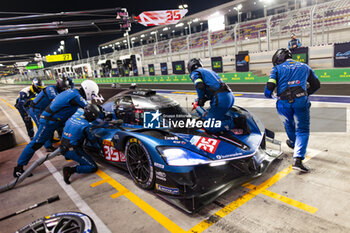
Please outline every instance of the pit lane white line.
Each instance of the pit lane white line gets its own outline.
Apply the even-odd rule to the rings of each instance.
[[[97,215],[88,205],[71,185],[67,185],[64,181],[62,176],[50,161],[47,161],[44,163],[54,178],[75,204],[81,212],[85,213],[93,219],[99,232],[107,233],[111,233],[111,232],[108,228]],[[13,126],[14,126],[25,140],[25,141],[29,143],[30,141],[28,137],[24,131],[19,127],[15,121],[11,119],[11,118],[1,105],[0,108],[2,111],[11,122]],[[39,149],[36,153],[38,157],[42,157],[45,156]]]

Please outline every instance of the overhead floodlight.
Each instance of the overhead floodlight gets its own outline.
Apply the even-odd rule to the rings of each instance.
[[[152,35],[157,33],[157,31],[153,31],[149,34],[153,34]]]
[[[178,8],[180,9],[184,9],[183,5],[179,5]]]
[[[163,28],[163,31],[168,31],[168,29],[170,28],[167,27]]]
[[[78,39],[79,39],[79,36],[76,36],[73,38]]]
[[[172,33],[175,33],[175,30],[173,30]]]
[[[117,45],[118,45],[121,43],[119,42],[114,43]]]
[[[143,34],[139,37],[144,38],[145,36],[145,34]]]
[[[188,5],[187,4],[183,4],[183,8],[186,9],[188,8]]]
[[[110,44],[109,47],[112,47],[114,45]]]
[[[198,22],[200,20],[197,18],[192,21],[193,22]]]
[[[61,44],[60,49],[63,50],[64,48],[63,44],[62,46]]]
[[[209,17],[208,22],[208,28],[210,32],[220,31],[225,29],[225,20],[224,15],[223,15],[218,12],[215,13]]]
[[[178,23],[180,24],[176,24],[175,27],[180,27],[184,26],[184,23]]]
[[[57,52],[54,52],[54,55],[57,55]]]
[[[235,7],[237,10],[241,10],[243,8],[242,4],[240,4]]]
[[[62,40],[61,42],[60,40],[60,44],[63,45],[66,43]]]
[[[131,39],[132,41],[138,38],[135,37],[132,37]]]
[[[124,43],[128,41],[124,40],[123,40]]]

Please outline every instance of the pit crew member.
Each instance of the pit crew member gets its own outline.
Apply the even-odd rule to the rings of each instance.
[[[94,81],[90,80],[85,80],[81,85],[80,89],[67,90],[59,94],[42,113],[39,121],[40,125],[38,131],[31,142],[28,144],[22,152],[17,162],[17,165],[14,169],[13,176],[17,177],[24,173],[23,166],[27,165],[30,160],[36,151],[41,148],[46,141],[52,138],[55,130],[64,125],[67,120],[76,112],[79,107],[84,108],[88,104],[86,100],[90,100],[98,95],[99,90],[98,86]]]
[[[44,87],[44,86],[43,82],[39,79],[35,78],[33,81],[31,86],[24,88],[20,91],[19,96],[16,101],[15,107],[17,108],[25,124],[26,129],[29,137],[32,141],[32,139],[34,135],[33,123],[31,118],[28,112],[30,104],[34,99],[41,91]]]
[[[201,117],[201,118],[205,120],[209,119],[221,121],[221,127],[215,128],[207,128],[206,130],[211,133],[216,133],[233,129],[233,122],[231,117],[225,115],[231,108],[234,103],[234,96],[232,92],[228,86],[224,83],[217,73],[211,70],[203,68],[202,63],[200,59],[193,58],[188,62],[187,66],[190,77],[194,84],[198,95],[198,100],[194,107],[197,111]],[[202,108],[207,100],[210,100],[210,108],[206,111]]]
[[[73,173],[91,173],[97,171],[97,167],[96,163],[92,160],[90,156],[84,152],[82,146],[85,139],[92,141],[94,140],[94,137],[88,132],[92,125],[91,122],[95,121],[99,117],[100,113],[100,109],[97,105],[89,104],[85,107],[82,115],[80,109],[66,122],[61,141],[61,146],[60,146],[62,154],[67,158],[71,159],[79,163],[79,165],[72,167],[67,166],[63,168],[63,174],[64,180],[67,184],[71,184],[70,183],[69,179]]]
[[[277,88],[277,110],[282,120],[289,139],[286,142],[289,147],[294,149],[294,160],[293,169],[302,171],[303,172],[309,172],[309,168],[303,164],[308,143],[310,127],[310,108],[311,104],[309,100],[308,96],[316,92],[320,87],[320,82],[312,69],[306,64],[292,60],[291,52],[287,49],[282,48],[276,51],[272,58],[272,62],[274,66],[271,71],[270,77],[265,88],[265,96],[268,98],[272,98],[272,94],[275,88]],[[307,87],[307,83],[309,83],[309,87]]]

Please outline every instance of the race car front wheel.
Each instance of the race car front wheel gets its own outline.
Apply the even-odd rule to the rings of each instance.
[[[62,232],[73,233],[83,233],[87,232],[92,233],[97,233],[96,227],[92,219],[88,216],[82,213],[76,212],[62,212],[60,213],[52,214],[52,215],[41,218],[23,227],[16,232],[21,233],[58,233]]]
[[[153,162],[150,155],[148,151],[144,145],[141,141],[135,138],[130,138],[127,143],[125,151],[126,157],[126,162],[128,170],[135,183],[140,187],[144,189],[151,189],[154,187],[155,179],[154,171]]]

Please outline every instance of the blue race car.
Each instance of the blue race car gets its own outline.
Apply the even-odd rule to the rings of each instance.
[[[143,189],[153,190],[161,197],[174,204],[187,212],[191,213],[210,203],[230,188],[235,187],[263,174],[274,159],[281,157],[283,152],[266,148],[266,139],[279,144],[274,138],[274,133],[265,129],[261,121],[241,107],[234,106],[229,113],[233,120],[237,130],[215,134],[209,134],[195,123],[197,119],[191,115],[174,100],[157,94],[151,90],[127,89],[110,98],[103,106],[104,110],[110,114],[113,121],[101,126],[94,126],[91,132],[99,139],[93,144],[89,142],[85,143],[85,149],[90,155],[102,157],[107,161],[117,166],[128,170],[134,182]],[[174,122],[169,123],[170,118],[162,121],[162,116],[175,116],[177,121],[184,121],[195,127],[174,127]]]

